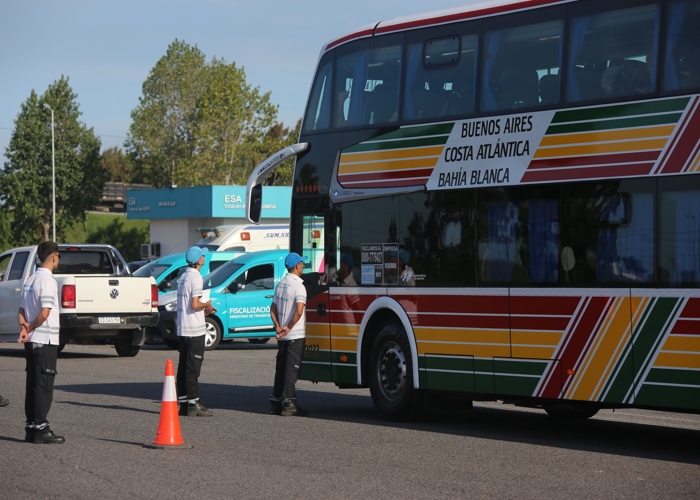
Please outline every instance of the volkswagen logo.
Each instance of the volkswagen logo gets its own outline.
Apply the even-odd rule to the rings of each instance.
[[[112,289],[110,293],[110,296],[112,299],[116,299],[118,297],[119,293],[119,291],[115,288],[116,289]]]

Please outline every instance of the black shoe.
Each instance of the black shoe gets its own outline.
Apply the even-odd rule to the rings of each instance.
[[[271,407],[269,413],[271,415],[281,415],[281,414],[283,410],[283,405],[281,401],[274,401],[270,400]]]
[[[177,406],[179,406],[178,413],[179,416],[187,416],[188,412],[188,403],[181,403]]]
[[[33,443],[34,442],[35,428],[33,428],[25,427],[25,437],[24,441],[29,443]]]
[[[197,402],[188,404],[187,407],[187,416],[190,417],[194,416],[201,417],[209,417],[213,416],[213,413],[202,405],[198,400]]]
[[[0,396],[0,407],[9,405],[10,403],[11,402],[7,399]]]
[[[35,430],[34,434],[34,438],[33,442],[36,444],[61,444],[65,442],[65,437],[57,435],[47,426],[42,429]]]
[[[286,403],[283,405],[283,409],[280,416],[291,416],[304,417],[308,415],[308,411],[305,410],[298,406],[294,403]]]

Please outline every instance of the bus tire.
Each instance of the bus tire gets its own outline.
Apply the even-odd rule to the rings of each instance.
[[[209,317],[205,317],[205,326],[206,330],[205,337],[205,351],[211,351],[215,349],[219,344],[222,338],[222,332],[221,327],[216,319]]]
[[[568,420],[582,420],[590,418],[596,415],[600,409],[597,408],[545,408],[545,410],[549,416],[557,419]]]
[[[375,406],[382,416],[388,420],[403,421],[415,420],[423,415],[423,395],[421,391],[414,388],[414,368],[412,363],[411,350],[407,335],[402,325],[396,321],[389,321],[383,324],[377,337],[374,342],[370,358],[369,373],[369,382],[372,399]]]

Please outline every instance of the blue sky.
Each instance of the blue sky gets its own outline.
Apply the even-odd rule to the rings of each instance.
[[[123,144],[130,122],[130,112],[137,106],[142,84],[157,61],[176,38],[197,46],[209,59],[214,56],[244,67],[249,83],[271,93],[272,102],[279,105],[278,120],[292,126],[301,116],[320,49],[328,41],[362,26],[391,18],[454,7],[472,2],[468,0],[354,0],[343,2],[332,0],[260,0],[256,1],[222,0],[2,0],[0,4],[0,153],[2,162],[21,105],[33,89],[40,95],[62,75],[68,76],[82,112],[82,121],[102,139],[103,149]]]

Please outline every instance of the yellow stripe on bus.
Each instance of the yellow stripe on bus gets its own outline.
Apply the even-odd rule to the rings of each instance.
[[[332,329],[332,336],[347,337],[353,337],[357,338],[359,335],[359,325],[349,325],[333,324]]]
[[[670,335],[666,340],[662,348],[662,351],[684,351],[690,353],[695,353],[700,354],[700,337],[696,336],[689,337],[685,337]]]
[[[417,341],[467,342],[476,343],[503,344],[510,345],[510,335],[508,330],[489,330],[467,329],[449,329],[429,327],[414,327],[415,336]]]
[[[660,150],[666,145],[667,139],[657,139],[655,140],[644,140],[612,143],[598,144],[583,146],[578,146],[547,148],[539,148],[533,158],[567,157],[591,155],[623,152],[653,150]]]
[[[618,130],[595,132],[578,133],[562,135],[545,136],[541,141],[540,146],[574,145],[588,143],[628,140],[657,137],[659,138],[663,137],[668,138],[674,130],[675,125],[664,126]]]
[[[408,170],[434,167],[437,163],[440,157],[433,157],[431,158],[426,158],[368,163],[348,164],[339,166],[339,175],[358,173],[373,173],[400,170]]]
[[[666,367],[679,368],[700,369],[700,353],[682,353],[660,352],[657,357],[654,363],[653,367]]]
[[[396,159],[426,157],[440,156],[445,146],[432,146],[430,147],[410,148],[402,149],[378,151],[354,153],[342,153],[340,159],[340,166],[351,163],[377,161]]]
[[[340,339],[335,337],[331,339],[331,349],[334,351],[357,352],[357,339]]]
[[[578,384],[571,398],[581,400],[597,400],[604,386],[604,382],[607,380],[623,352],[625,346],[630,340],[631,309],[628,297],[617,297],[614,302],[612,310],[616,314],[607,317],[595,340],[588,352],[584,362],[576,375]]]
[[[556,350],[556,347],[526,346],[520,345],[512,345],[512,357],[517,358],[539,359],[546,360],[552,359]]]
[[[559,343],[564,332],[544,332],[526,331],[512,330],[512,343],[520,345],[523,344],[530,344],[556,347]]]

